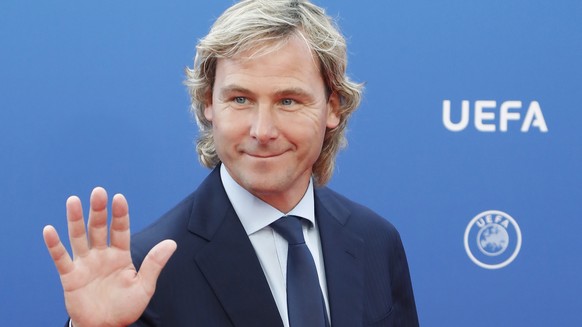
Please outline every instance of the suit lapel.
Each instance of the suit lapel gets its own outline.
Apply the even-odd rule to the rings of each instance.
[[[278,310],[259,262],[251,243],[226,194],[220,181],[219,169],[217,167],[199,189],[198,201],[194,205],[189,227],[190,231],[208,240],[208,244],[196,255],[195,260],[197,264],[215,293],[234,325],[238,327],[251,326],[283,326]]]
[[[194,259],[234,325],[238,327],[265,326],[283,326],[278,310],[255,252],[221,184],[218,166],[199,187],[188,228],[191,232],[207,240],[208,244],[198,253]],[[363,241],[346,228],[350,214],[349,210],[331,194],[329,190],[323,188],[315,191],[315,210],[321,239],[326,275],[331,322],[334,327],[352,327],[361,325],[363,316],[363,293],[364,285],[362,257],[361,249]]]
[[[352,233],[346,226],[350,214],[349,210],[334,197],[324,188],[315,191],[315,209],[321,239],[326,275],[331,322],[334,327],[352,327],[361,325],[363,317],[363,293],[364,285],[362,257],[361,249],[363,241]]]

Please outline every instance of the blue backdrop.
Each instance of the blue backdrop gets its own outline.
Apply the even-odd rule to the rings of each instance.
[[[350,124],[348,148],[340,155],[331,187],[381,213],[399,228],[408,256],[422,326],[582,326],[582,269],[580,233],[582,229],[582,98],[582,1],[483,0],[341,1],[317,1],[336,17],[349,41],[350,76],[366,83],[365,99]],[[53,223],[62,234],[66,233],[64,202],[69,195],[77,194],[86,201],[93,186],[102,185],[112,193],[123,192],[130,201],[133,231],[140,230],[194,189],[208,172],[198,164],[193,144],[197,129],[189,111],[182,70],[192,64],[197,39],[205,35],[211,23],[232,1],[63,1],[3,0],[0,4],[0,207],[3,231],[0,240],[0,316],[4,326],[60,326],[66,318],[58,276],[41,239],[42,226]],[[502,264],[500,269],[483,268]]]

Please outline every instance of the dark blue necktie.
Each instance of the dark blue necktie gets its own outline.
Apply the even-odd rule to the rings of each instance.
[[[314,260],[304,240],[302,228],[302,222],[303,218],[295,216],[285,216],[270,224],[274,230],[288,241],[287,276],[287,301],[289,322],[291,327],[322,327],[329,326],[323,298],[320,286],[317,272]]]

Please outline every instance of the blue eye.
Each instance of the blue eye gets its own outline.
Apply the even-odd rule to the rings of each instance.
[[[240,97],[234,97],[234,102],[238,104],[245,104],[247,100],[245,97],[238,96]]]
[[[283,99],[282,101],[281,99],[281,104],[287,106],[289,106],[295,104],[295,101],[291,99]]]

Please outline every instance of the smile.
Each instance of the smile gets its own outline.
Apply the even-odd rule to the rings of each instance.
[[[271,154],[263,154],[245,153],[245,154],[251,157],[261,159],[266,159],[273,158],[281,156],[284,152],[283,153]]]

